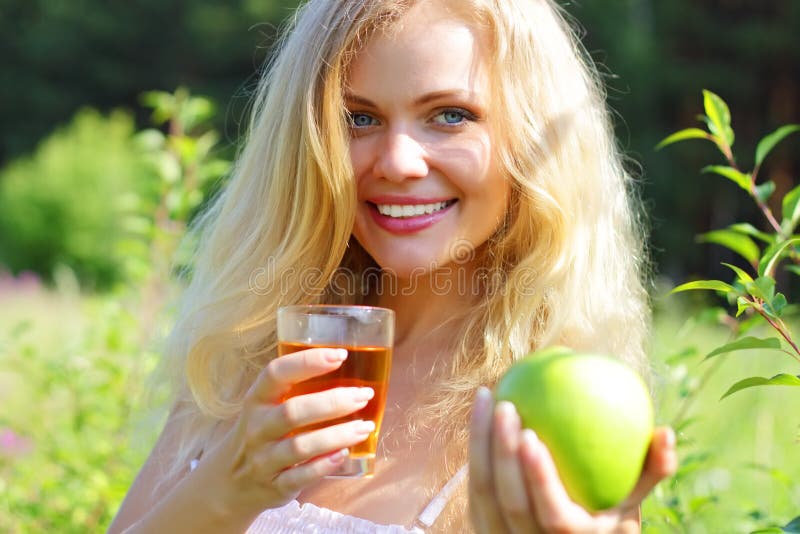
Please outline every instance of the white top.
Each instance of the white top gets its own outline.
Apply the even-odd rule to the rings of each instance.
[[[368,534],[376,533],[387,534],[423,534],[424,530],[418,527],[410,529],[399,525],[385,525],[377,524],[365,519],[347,515],[309,503],[300,504],[297,500],[293,501],[284,506],[264,511],[247,530],[247,534]]]
[[[424,534],[425,530],[432,526],[441,513],[450,498],[467,474],[466,464],[455,474],[417,517],[410,528],[405,526],[377,524],[365,519],[345,514],[309,503],[300,504],[296,499],[281,507],[265,510],[249,527],[246,534]],[[194,470],[199,460],[192,460],[190,468]]]

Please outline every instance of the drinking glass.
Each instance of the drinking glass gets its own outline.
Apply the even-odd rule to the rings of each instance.
[[[374,475],[377,441],[385,407],[391,361],[394,332],[394,312],[390,309],[366,306],[332,305],[299,305],[279,308],[277,321],[278,357],[305,349],[322,347],[347,349],[348,357],[339,368],[329,373],[295,384],[284,397],[284,399],[339,387],[372,387],[375,394],[363,409],[343,417],[307,426],[296,432],[303,432],[352,420],[361,419],[375,422],[375,429],[365,441],[350,448],[348,457],[332,477],[343,478],[370,477]]]

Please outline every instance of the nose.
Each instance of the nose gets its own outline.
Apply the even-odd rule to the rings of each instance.
[[[428,166],[425,149],[419,142],[406,132],[387,132],[385,140],[376,159],[373,171],[376,176],[387,180],[399,182],[407,179],[422,178],[428,175]]]

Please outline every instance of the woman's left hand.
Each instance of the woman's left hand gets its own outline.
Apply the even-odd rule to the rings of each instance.
[[[590,513],[570,499],[557,473],[552,457],[543,443],[529,430],[521,430],[520,419],[511,403],[501,402],[496,405],[488,389],[480,388],[473,408],[470,439],[469,489],[470,511],[474,528],[479,534],[514,533],[632,533],[640,531],[640,504],[658,482],[674,473],[677,463],[674,432],[668,428],[656,428],[640,479],[632,492],[624,502],[615,508],[596,513]]]

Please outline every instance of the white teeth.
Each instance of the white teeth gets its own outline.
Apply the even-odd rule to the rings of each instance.
[[[378,212],[383,215],[395,218],[419,216],[426,214],[430,214],[439,211],[448,206],[448,202],[438,202],[436,203],[427,204],[403,205],[377,205]]]

